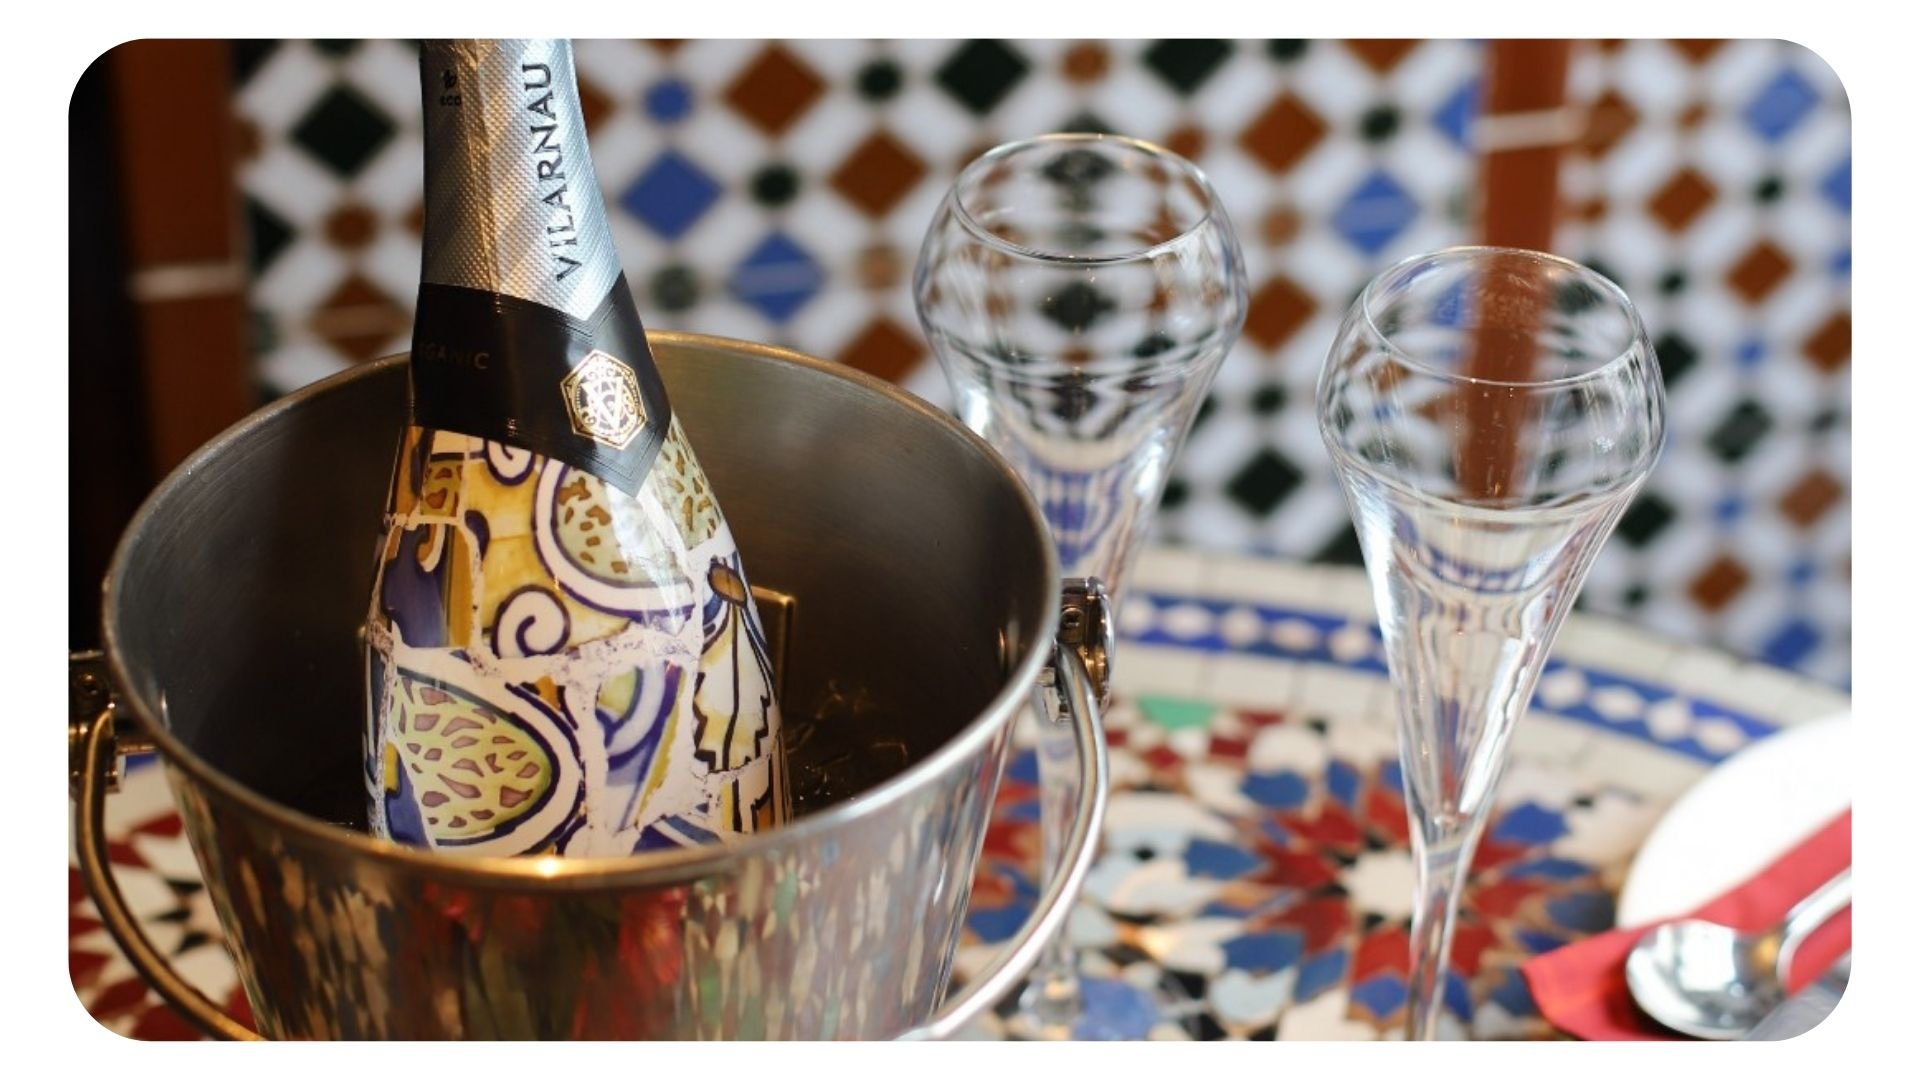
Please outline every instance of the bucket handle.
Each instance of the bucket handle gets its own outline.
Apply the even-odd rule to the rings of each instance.
[[[1018,934],[958,995],[948,1000],[930,1021],[898,1037],[907,1040],[947,1039],[957,1034],[992,1004],[1004,998],[1033,967],[1051,940],[1062,931],[1096,854],[1107,801],[1108,755],[1099,709],[1101,696],[1081,648],[1062,640],[1055,643],[1052,669],[1053,685],[1060,689],[1066,721],[1072,724],[1079,765],[1078,789],[1071,830],[1063,847],[1063,859]]]
[[[111,871],[104,821],[105,796],[117,785],[119,756],[135,742],[128,732],[116,732],[115,710],[98,652],[70,657],[71,709],[69,722],[70,778],[76,789],[73,812],[77,854],[83,880],[104,925],[138,974],[170,1005],[207,1034],[223,1040],[259,1040],[262,1036],[230,1017],[208,997],[179,975],[148,939],[127,905]]]
[[[75,788],[74,813],[77,853],[83,880],[107,929],[138,974],[173,1008],[195,1025],[216,1039],[252,1041],[262,1036],[236,1020],[179,975],[151,943],[128,907],[111,871],[104,821],[105,796],[117,785],[119,755],[133,739],[130,732],[116,732],[115,713],[99,653],[70,656],[73,705],[69,722],[70,776]],[[899,1036],[904,1040],[934,1040],[952,1037],[1008,992],[1030,971],[1051,939],[1062,930],[1094,859],[1107,800],[1108,759],[1099,706],[1101,696],[1081,648],[1056,640],[1051,671],[1053,685],[1061,690],[1066,722],[1072,723],[1080,773],[1072,826],[1063,850],[1067,856],[1039,897],[1033,911],[1010,944],[928,1022]]]

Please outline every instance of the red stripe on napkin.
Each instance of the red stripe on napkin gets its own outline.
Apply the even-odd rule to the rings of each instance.
[[[1565,1033],[1587,1040],[1645,1040],[1684,1039],[1643,1014],[1633,1002],[1623,967],[1631,948],[1648,926],[1613,930],[1536,957],[1521,968],[1542,1016]],[[1780,920],[1793,905],[1851,864],[1851,813],[1849,809],[1751,879],[1688,915],[1745,930],[1760,930]],[[1802,945],[1788,978],[1788,992],[1797,990],[1827,970],[1850,946],[1850,909],[1833,918]]]

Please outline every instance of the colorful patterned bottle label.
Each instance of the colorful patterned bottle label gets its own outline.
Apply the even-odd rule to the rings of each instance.
[[[630,496],[563,462],[473,436],[411,428],[399,462],[369,633],[369,719],[366,766],[374,831],[404,843],[479,854],[615,855],[699,843],[763,829],[786,819],[787,796],[769,651],[733,541],[677,425],[671,426],[655,467],[637,493]]]

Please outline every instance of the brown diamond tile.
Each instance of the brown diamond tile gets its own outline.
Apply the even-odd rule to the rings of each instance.
[[[1207,142],[1207,133],[1204,127],[1196,124],[1187,124],[1170,132],[1162,139],[1162,145],[1177,154],[1190,160],[1196,160],[1204,154]]]
[[[1717,193],[1712,183],[1693,168],[1687,167],[1678,172],[1648,200],[1648,211],[1671,232],[1683,232],[1714,200]]]
[[[1240,135],[1239,144],[1246,152],[1275,173],[1285,172],[1307,155],[1325,135],[1329,127],[1318,114],[1292,94],[1283,92],[1268,105]]]
[[[1314,298],[1285,276],[1276,274],[1250,298],[1244,330],[1246,336],[1265,349],[1274,349],[1291,337],[1313,313],[1317,305]]]
[[[1261,239],[1270,246],[1278,247],[1291,241],[1298,233],[1301,223],[1301,215],[1290,206],[1281,205],[1271,208],[1262,218],[1260,224]]]
[[[854,368],[883,379],[896,381],[915,367],[924,355],[924,348],[919,338],[909,333],[884,316],[878,316],[841,351],[841,360]]]
[[[846,158],[829,178],[830,185],[845,198],[870,216],[876,218],[885,216],[927,173],[927,166],[916,154],[885,131],[881,130],[873,133]]]
[[[1062,59],[1061,68],[1063,74],[1070,82],[1081,83],[1097,82],[1107,75],[1110,65],[1110,56],[1107,46],[1098,42],[1081,42],[1069,48]]]
[[[1816,468],[1810,471],[1780,497],[1778,505],[1782,514],[1789,520],[1803,528],[1813,525],[1838,503],[1844,491],[1842,484],[1824,470]]]
[[[826,86],[822,78],[790,51],[777,43],[768,45],[727,87],[723,97],[732,107],[768,135],[784,133],[819,97]]]
[[[602,120],[611,115],[615,107],[614,99],[582,75],[577,80],[583,116],[589,134],[595,131]]]
[[[906,270],[906,263],[899,250],[889,245],[875,245],[861,250],[856,258],[855,273],[861,287],[871,290],[880,291],[892,288],[904,281]]]
[[[1728,556],[1722,554],[1696,576],[1688,588],[1688,592],[1697,605],[1710,612],[1717,612],[1734,599],[1750,582],[1751,574],[1742,564]]]
[[[673,54],[685,44],[685,39],[638,39],[663,54]]]
[[[1639,122],[1639,113],[1632,103],[1611,87],[1588,108],[1585,128],[1579,144],[1580,149],[1591,156],[1600,157],[1610,152]]]
[[[1702,64],[1712,57],[1726,42],[1721,39],[1671,39],[1668,44],[1690,63]]]
[[[378,228],[377,217],[368,207],[347,201],[336,206],[323,223],[324,234],[330,245],[343,250],[355,250],[366,247],[374,238]]]
[[[1763,239],[1757,243],[1728,271],[1727,280],[1729,286],[1750,303],[1758,303],[1766,297],[1791,274],[1793,266],[1791,258],[1770,240]]]
[[[406,229],[416,236],[422,235],[424,230],[424,203],[417,200],[402,219],[402,223]]]
[[[1575,202],[1568,209],[1568,215],[1576,220],[1592,223],[1597,223],[1604,219],[1609,209],[1609,201],[1603,197],[1592,197]]]
[[[412,322],[409,314],[387,294],[357,274],[350,274],[322,303],[311,319],[311,327],[315,335],[325,340],[356,363],[376,358],[397,336],[405,332]]]
[[[1675,122],[1681,131],[1696,132],[1714,112],[1706,102],[1695,101],[1682,110],[1677,116]]]
[[[1805,354],[1816,367],[1827,372],[1837,372],[1851,360],[1851,321],[1849,312],[1841,311],[1836,313],[1807,339],[1803,347]]]
[[[1412,39],[1364,39],[1345,41],[1347,48],[1377,74],[1385,74],[1393,69],[1420,42]]]

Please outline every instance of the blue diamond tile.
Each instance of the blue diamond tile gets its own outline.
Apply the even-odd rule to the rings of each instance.
[[[1515,936],[1519,944],[1529,952],[1538,955],[1553,951],[1567,943],[1565,938],[1543,931],[1522,929],[1515,932]]]
[[[1851,251],[1849,247],[1836,253],[1829,261],[1829,270],[1835,277],[1846,277],[1850,275],[1851,267]]]
[[[1798,126],[1818,103],[1818,92],[1796,71],[1790,68],[1781,72],[1763,88],[1744,110],[1744,118],[1754,131],[1770,142],[1778,142]]]
[[[1481,95],[1481,81],[1476,77],[1461,84],[1432,115],[1433,124],[1458,146],[1464,149],[1470,149],[1469,138],[1471,126],[1480,111]]]
[[[1073,1035],[1076,1040],[1138,1041],[1146,1038],[1159,1019],[1159,1011],[1146,991],[1117,979],[1087,978],[1080,981],[1081,1013],[1074,1021]]]
[[[1457,329],[1463,327],[1472,316],[1467,289],[1467,281],[1463,279],[1445,290],[1434,302],[1429,319],[1436,326]]]
[[[1850,214],[1851,206],[1851,158],[1849,154],[1820,183],[1819,190],[1837,209]]]
[[[1393,791],[1404,800],[1405,794],[1404,779],[1400,763],[1396,760],[1389,760],[1381,766],[1379,777],[1379,783]]]
[[[755,308],[776,323],[785,322],[819,292],[824,283],[824,274],[812,256],[784,234],[777,231],[770,234],[738,265],[729,281],[729,288],[737,298]]]
[[[1309,960],[1302,965],[1297,976],[1294,991],[1294,1002],[1307,1001],[1338,983],[1347,970],[1348,955],[1345,949],[1332,949]]]
[[[1714,504],[1713,513],[1716,520],[1723,525],[1733,525],[1744,515],[1747,502],[1735,493],[1722,498]]]
[[[1031,907],[1016,902],[999,908],[974,910],[967,915],[967,925],[984,943],[995,943],[1006,940],[1014,935],[1024,923],[1031,911]]]
[[[1024,784],[1034,785],[1039,783],[1039,773],[1037,752],[1030,748],[1017,752],[1007,766],[1007,778]]]
[[[1466,980],[1457,972],[1450,970],[1446,972],[1442,991],[1444,1006],[1463,1023],[1471,1024],[1473,1007],[1472,999]]]
[[[1304,804],[1309,790],[1306,781],[1294,772],[1284,772],[1267,774],[1252,773],[1245,778],[1241,786],[1241,792],[1260,805],[1276,809],[1291,809]]]
[[[1584,863],[1569,859],[1548,857],[1513,864],[1508,870],[1506,876],[1527,879],[1542,879],[1554,881],[1572,881],[1591,874],[1593,869]]]
[[[1536,1015],[1538,1010],[1529,988],[1519,968],[1508,968],[1504,980],[1489,993],[1489,998],[1509,1014],[1517,1018]]]
[[[1184,857],[1188,872],[1192,877],[1225,880],[1236,878],[1257,868],[1262,864],[1259,858],[1235,845],[1197,838],[1189,842]]]
[[[1818,575],[1818,564],[1810,558],[1803,558],[1790,565],[1787,572],[1787,580],[1794,586],[1803,587],[1812,583]]]
[[[1596,890],[1570,893],[1550,900],[1546,906],[1547,915],[1559,927],[1586,934],[1597,933],[1611,929],[1615,922],[1615,907],[1611,894]]]
[[[1353,246],[1367,255],[1377,255],[1405,230],[1417,214],[1418,207],[1403,187],[1383,170],[1376,169],[1347,198],[1331,217],[1334,229]]]
[[[1737,362],[1744,367],[1751,368],[1756,366],[1764,359],[1766,351],[1765,342],[1759,338],[1752,338],[1743,342],[1738,346],[1735,354]]]
[[[1348,809],[1353,810],[1357,805],[1359,785],[1359,775],[1355,768],[1343,761],[1335,760],[1329,764],[1325,777],[1325,785],[1329,794]]]
[[[643,100],[644,107],[649,117],[658,123],[671,125],[683,120],[691,113],[693,104],[693,92],[691,86],[681,79],[667,78],[655,83],[646,90]]]
[[[1222,946],[1228,966],[1258,974],[1281,971],[1297,962],[1303,951],[1303,938],[1299,933],[1290,931],[1276,931],[1248,934],[1226,941]]]
[[[665,239],[674,240],[685,234],[720,196],[720,186],[694,163],[674,150],[668,150],[655,159],[620,196],[620,204]]]
[[[1408,995],[1405,980],[1390,974],[1379,974],[1353,986],[1349,993],[1350,1000],[1372,1012],[1377,1018],[1386,1019],[1406,1003]]]
[[[1017,904],[1024,904],[1030,909],[1032,904],[1038,900],[1041,886],[1031,875],[1017,871],[1007,871],[1001,878],[1011,886]]]
[[[1529,801],[1505,813],[1492,834],[1497,842],[1536,845],[1550,843],[1568,832],[1563,816],[1558,812]]]
[[[1813,624],[1805,620],[1796,619],[1783,626],[1762,645],[1761,656],[1765,661],[1776,666],[1793,667],[1812,653],[1820,644],[1821,634]]]

